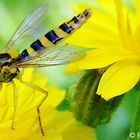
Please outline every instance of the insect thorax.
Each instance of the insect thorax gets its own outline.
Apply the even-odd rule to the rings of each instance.
[[[0,82],[7,83],[11,81],[14,77],[16,77],[19,72],[18,68],[14,67],[12,64],[12,59],[10,55],[11,54],[5,53],[1,54],[0,55]]]

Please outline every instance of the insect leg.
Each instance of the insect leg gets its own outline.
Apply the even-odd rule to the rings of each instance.
[[[45,94],[44,98],[42,99],[37,107],[38,119],[41,131],[42,135],[45,136],[45,135],[42,124],[41,120],[40,109],[41,105],[43,104],[46,99],[48,95],[48,92],[47,91],[32,83],[25,81],[21,80],[23,79],[18,79],[20,82],[27,86],[37,90]]]
[[[37,107],[37,110],[39,123],[41,130],[43,136],[45,136],[45,134],[42,126],[40,114],[40,108],[42,104],[43,104],[47,97],[47,94],[41,101]],[[47,91],[46,90],[46,92],[47,92]]]
[[[11,129],[14,130],[15,128],[14,129],[14,124],[16,112],[17,107],[18,93],[16,85],[14,81],[12,81],[13,88],[14,100],[13,104],[14,108],[13,116],[12,120]]]

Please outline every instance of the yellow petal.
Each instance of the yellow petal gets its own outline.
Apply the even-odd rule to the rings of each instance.
[[[77,31],[73,34],[74,35],[70,37],[65,41],[68,43],[70,43],[74,45],[78,45],[83,47],[92,48],[100,48],[104,47],[120,45],[120,40],[117,33],[117,23],[116,18],[114,18],[111,14],[110,16],[111,11],[110,13],[106,13],[105,11],[100,9],[101,8],[89,6],[85,4],[78,4],[80,5],[76,5],[76,11],[79,11],[87,8],[91,8],[93,12],[93,14],[89,20]],[[115,10],[115,5],[114,8]],[[103,21],[105,22],[102,22]]]
[[[43,138],[42,136],[43,139],[41,140],[63,140],[61,133],[59,132],[54,131],[53,133],[53,131],[51,132],[50,130],[49,134],[45,134],[47,135]]]
[[[140,66],[137,64],[133,62],[125,61],[121,61],[123,62],[119,62],[111,66],[103,75],[99,84],[98,91],[97,89],[97,94],[102,96],[105,100],[108,100],[114,97],[122,94],[128,91],[134,87],[138,81],[140,77]]]
[[[96,137],[94,132],[93,134],[93,129],[88,127],[84,125],[82,125],[78,123],[75,121],[73,123],[62,132],[63,138],[65,140],[79,140],[77,139],[82,140],[96,140]]]
[[[48,132],[46,136],[39,136],[38,135],[34,133],[35,134],[29,135],[25,137],[22,137],[20,140],[63,140],[63,139],[60,133],[60,132],[56,132],[56,131],[53,132],[53,131],[48,133]],[[18,139],[19,140],[19,139]]]
[[[134,0],[135,4],[135,6],[134,6],[136,11],[135,11],[137,19],[137,22],[140,23],[140,1],[138,0]]]
[[[102,68],[107,66],[115,62],[128,58],[134,59],[136,57],[137,60],[137,57],[130,52],[121,48],[121,47],[116,48],[116,47],[113,48],[109,47],[111,48],[99,49],[95,49],[91,51],[88,52],[86,57],[83,59],[79,61],[73,63],[69,65],[68,66],[66,69],[66,73],[72,73],[78,71],[87,69],[91,69]]]
[[[114,15],[115,14],[115,10],[117,9],[114,8],[115,2],[115,0],[96,0],[98,5],[100,5],[101,8],[105,10],[105,12],[108,12],[108,14],[113,14]]]
[[[49,86],[48,90],[47,88],[48,93],[47,102],[46,100],[46,105],[52,105],[54,107],[58,106],[63,100],[65,96],[65,91],[63,90],[61,90],[57,87],[53,86]]]
[[[74,120],[73,116],[71,112],[63,111],[56,111],[53,117],[52,116],[50,121],[49,119],[49,123],[47,125],[47,129],[50,130],[57,130],[61,132],[62,131],[70,125]],[[45,114],[44,112],[43,116]]]

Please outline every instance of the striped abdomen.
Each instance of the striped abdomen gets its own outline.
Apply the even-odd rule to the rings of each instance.
[[[75,16],[69,21],[62,24],[57,28],[53,30],[50,31],[43,36],[38,39],[31,44],[30,47],[22,51],[18,58],[18,60],[23,60],[23,61],[29,58],[27,58],[28,55],[32,55],[35,52],[37,52],[46,48],[51,47],[55,45],[70,35],[84,23],[91,15],[91,10],[89,9],[84,10],[82,13],[78,14],[80,15]]]

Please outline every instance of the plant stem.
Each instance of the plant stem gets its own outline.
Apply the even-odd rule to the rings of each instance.
[[[137,102],[136,109],[133,122],[132,121],[132,126],[131,126],[128,140],[136,140],[140,139],[140,94],[138,91],[137,94],[138,92],[137,97]]]

